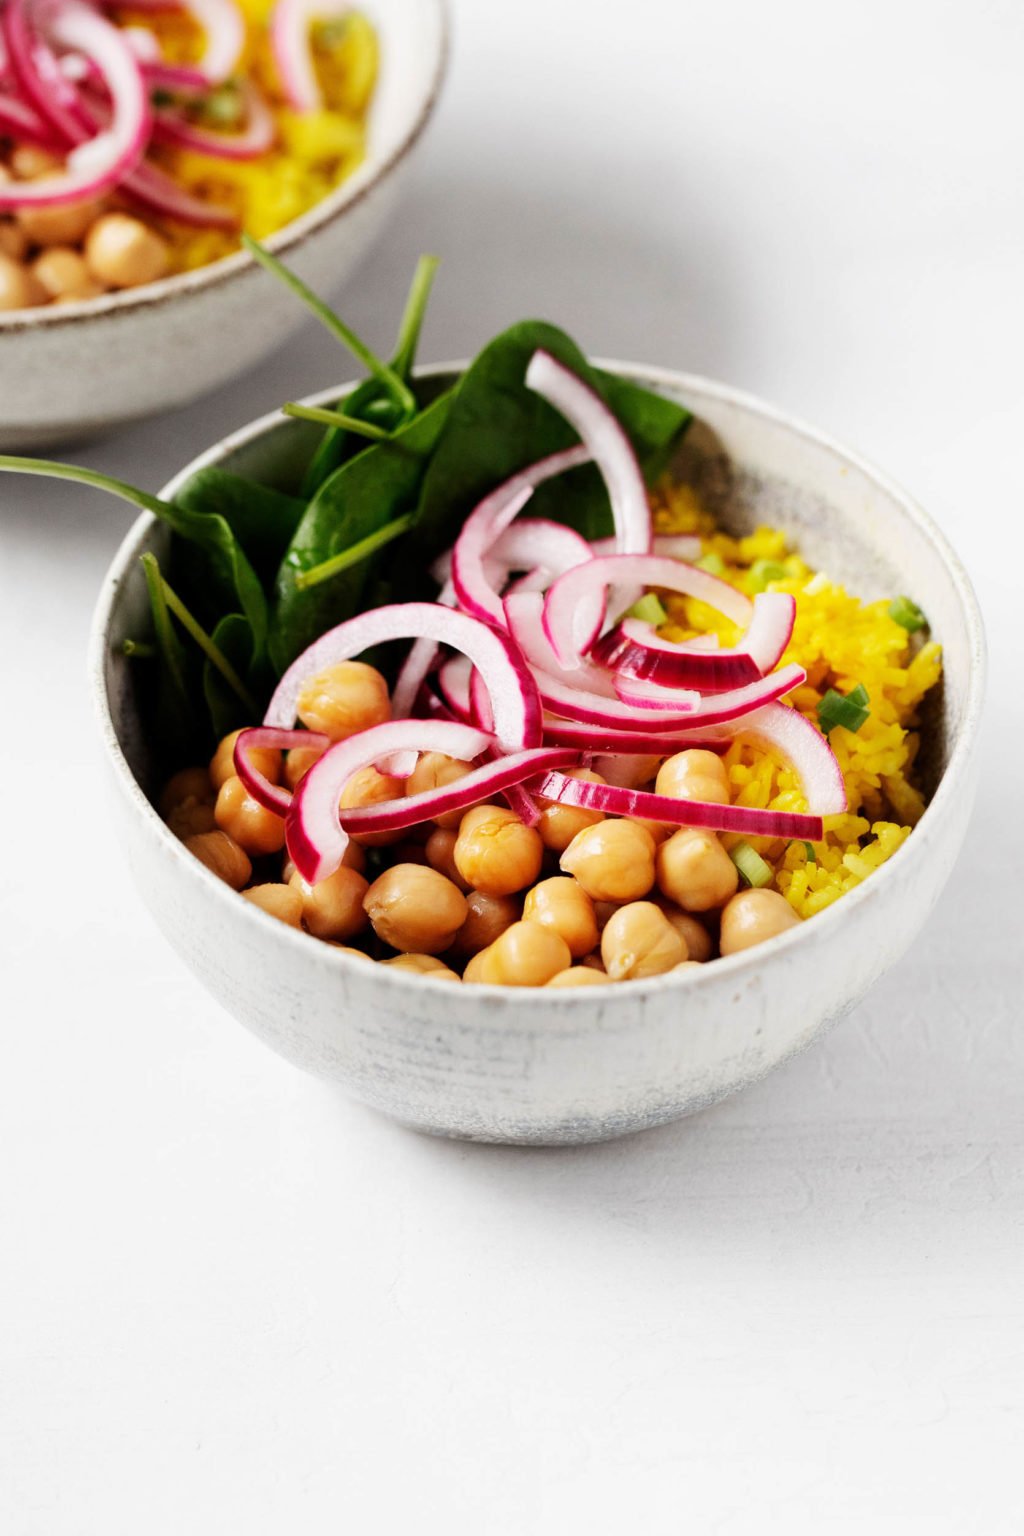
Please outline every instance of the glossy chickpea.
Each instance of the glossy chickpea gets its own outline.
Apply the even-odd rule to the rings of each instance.
[[[454,853],[457,835],[453,830],[437,827],[429,836],[423,851],[426,863],[457,885],[465,894],[472,889],[463,879],[455,862]]]
[[[483,983],[486,977],[482,974],[485,964],[485,958],[490,949],[482,949],[471,957],[464,969],[462,978],[464,983]]]
[[[0,253],[17,262],[23,261],[27,253],[29,244],[26,236],[21,228],[14,220],[0,218]]]
[[[577,965],[558,973],[546,983],[547,987],[562,989],[609,985],[612,979],[604,972],[582,965]]]
[[[701,962],[688,959],[672,967],[670,972],[675,973],[694,970],[701,968]]]
[[[21,228],[30,244],[34,246],[75,246],[83,239],[96,217],[98,205],[92,201],[51,207],[26,207],[18,210],[16,217]],[[93,277],[100,278],[100,274],[94,272]]]
[[[462,817],[454,852],[456,865],[464,881],[473,888],[494,895],[511,895],[534,883],[540,873],[544,849],[536,829],[527,827],[510,808],[485,803],[472,808]]]
[[[46,294],[29,269],[19,261],[0,253],[0,311],[11,311],[34,306],[46,301]]]
[[[114,212],[99,217],[89,228],[84,241],[85,260],[93,276],[104,285],[115,288],[131,288],[156,281],[167,273],[170,263],[170,248],[162,236],[138,219],[124,213]]]
[[[207,769],[202,766],[180,770],[165,785],[159,800],[160,814],[174,835],[183,841],[194,835],[212,831],[217,827],[214,812],[214,792]]]
[[[394,948],[405,952],[437,954],[449,947],[467,915],[466,901],[461,891],[449,880],[428,866],[413,864],[397,864],[383,872],[369,888],[364,899],[364,908],[377,935]]]
[[[467,915],[453,942],[453,950],[462,955],[475,955],[490,945],[509,927],[521,917],[521,910],[519,900],[512,896],[494,896],[478,891],[470,891],[467,896]]]
[[[333,741],[338,741],[390,719],[390,702],[385,679],[374,667],[356,661],[345,661],[329,667],[305,681],[299,695],[297,709],[298,716],[307,728],[325,734]]]
[[[384,966],[405,971],[422,976],[428,979],[461,982],[461,977],[442,961],[431,955],[416,953],[405,953],[381,962]]]
[[[738,872],[715,833],[703,829],[682,828],[657,849],[657,880],[661,893],[688,912],[703,912],[722,907],[737,890]]]
[[[301,893],[296,889],[285,884],[275,883],[266,883],[256,886],[250,887],[242,892],[243,897],[257,907],[290,926],[297,928],[301,927],[303,904]]]
[[[686,946],[688,959],[696,963],[704,963],[712,958],[714,951],[714,943],[711,935],[702,923],[692,915],[671,904],[662,902],[660,904],[667,919],[680,935]]]
[[[429,752],[421,755],[413,772],[405,783],[405,793],[409,796],[432,791],[454,783],[473,770],[473,764],[435,752]],[[437,826],[446,829],[458,829],[464,814],[462,808],[437,815],[433,819]]]
[[[366,855],[360,845],[349,839],[346,846],[341,862],[343,867],[351,869],[361,874],[365,873],[366,861]],[[282,862],[282,868],[281,879],[286,883],[290,883],[293,876],[297,873],[296,868],[289,855],[285,852]]]
[[[636,900],[646,895],[654,884],[655,866],[655,842],[650,833],[640,824],[624,819],[608,819],[579,832],[562,855],[560,864],[563,871],[574,876],[589,896],[596,902],[607,901],[622,902]]]
[[[340,809],[370,806],[402,798],[404,786],[403,781],[393,776],[382,774],[372,765],[368,765],[351,776],[343,787],[339,801]],[[366,847],[386,846],[399,842],[403,836],[402,830],[351,833],[352,840]]]
[[[638,979],[665,973],[687,958],[686,944],[654,902],[639,901],[625,905],[616,912],[605,927],[601,941],[601,953],[609,976],[614,980]]]
[[[250,796],[242,780],[235,776],[226,780],[219,789],[214,812],[216,821],[221,830],[227,832],[252,858],[280,852],[285,844],[285,818],[267,809]]]
[[[723,957],[762,943],[799,924],[800,919],[783,895],[770,889],[746,889],[735,894],[723,909],[721,921],[720,948]]]
[[[219,791],[226,780],[235,776],[237,772],[234,761],[234,747],[242,730],[238,729],[230,733],[221,740],[209,764],[209,773],[214,789]],[[249,752],[249,760],[256,769],[273,784],[279,783],[281,775],[281,754],[279,750],[262,748]]]
[[[285,754],[281,781],[293,792],[309,770],[323,754],[324,747],[303,747],[292,749]]]
[[[473,978],[492,984],[511,986],[544,986],[558,973],[570,967],[571,957],[568,945],[557,933],[532,922],[520,921],[510,926],[479,956],[479,974]]]
[[[544,806],[536,828],[546,849],[560,854],[566,849],[579,832],[604,820],[604,812],[555,802],[540,801]],[[599,774],[590,770],[579,769],[571,771],[568,776],[586,783],[604,784],[606,780]]]
[[[585,957],[581,963],[584,967],[596,970],[605,975],[605,967],[598,949]]]
[[[343,865],[325,880],[312,885],[304,881],[297,871],[290,877],[289,885],[300,894],[302,901],[302,921],[309,932],[320,939],[345,941],[365,929],[367,920],[363,905],[369,886],[363,875],[356,870]]]
[[[32,264],[31,273],[53,301],[69,301],[96,297],[103,289],[90,274],[80,254],[72,248],[65,246],[52,246],[42,252]]]
[[[246,853],[230,835],[221,830],[206,832],[186,838],[185,847],[213,873],[234,889],[240,891],[248,884],[252,873],[252,864]]]
[[[658,794],[678,799],[696,800],[720,804],[729,804],[730,792],[726,770],[721,758],[713,752],[702,749],[688,749],[667,759],[658,771],[655,788]]]
[[[41,146],[25,143],[14,148],[9,159],[10,169],[16,179],[23,180],[32,180],[61,171],[62,161],[57,155]]]
[[[559,934],[567,944],[573,959],[577,961],[594,949],[598,941],[598,930],[592,901],[576,880],[570,877],[556,876],[540,882],[527,893],[523,910],[523,918]]]

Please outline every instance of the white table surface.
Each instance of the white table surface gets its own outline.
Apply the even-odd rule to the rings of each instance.
[[[561,321],[591,351],[699,370],[770,397],[850,441],[919,493],[963,553],[985,604],[994,659],[985,772],[969,845],[928,929],[896,971],[829,1037],[748,1093],[684,1124],[598,1149],[528,1153],[418,1140],[277,1061],[219,1010],[171,954],[134,898],[108,834],[83,669],[89,608],[127,517],[102,496],[7,480],[0,487],[0,617],[4,681],[0,1223],[0,1529],[12,1536],[440,1530],[479,1533],[1007,1533],[1024,1529],[1024,1023],[1021,1001],[1021,580],[1024,569],[1021,12],[1016,0],[897,0],[680,3],[459,2],[450,86],[402,219],[342,295],[345,315],[383,345],[417,251],[445,257],[423,349],[428,360],[471,352],[504,323],[536,311]],[[346,359],[312,326],[256,375],[185,411],[86,448],[81,457],[154,488],[202,445],[289,397],[347,376]]]

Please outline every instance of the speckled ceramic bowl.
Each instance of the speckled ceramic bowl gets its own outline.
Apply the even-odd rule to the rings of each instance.
[[[164,530],[148,515],[138,519],[119,551],[98,600],[91,654],[92,685],[114,783],[117,826],[141,894],[177,952],[232,1014],[286,1059],[312,1073],[344,1084],[358,1097],[408,1125],[434,1133],[510,1143],[571,1143],[613,1137],[691,1113],[761,1077],[849,1010],[910,945],[950,874],[963,838],[972,802],[985,667],[982,623],[968,578],[940,532],[910,499],[851,453],[761,403],[699,378],[610,363],[609,367],[688,405],[698,416],[677,465],[728,529],[740,532],[766,522],[784,528],[811,562],[868,599],[909,589],[925,609],[945,653],[945,682],[926,731],[933,796],[922,821],[902,849],[864,884],[812,920],[757,948],[689,972],[606,989],[531,991],[432,983],[350,957],[272,919],[211,876],[166,829],[147,799],[149,765],[120,641],[146,628],[147,604],[137,556],[166,546]],[[304,424],[261,419],[207,452],[195,464],[216,462],[271,481],[286,478],[309,444]]]
[[[79,303],[0,314],[0,451],[24,451],[94,435],[123,422],[187,403],[247,369],[278,346],[305,321],[301,304],[241,252],[203,268],[141,287]],[[446,0],[366,0],[364,7],[378,29],[381,48],[380,76],[371,109],[369,155],[364,165],[329,197],[266,242],[302,276],[321,291],[335,290],[382,229],[397,200],[441,87],[446,61]]]

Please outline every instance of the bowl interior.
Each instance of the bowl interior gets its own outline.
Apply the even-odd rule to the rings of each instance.
[[[690,406],[696,417],[673,466],[680,480],[691,485],[727,531],[744,534],[765,523],[783,529],[810,564],[865,600],[906,593],[926,611],[933,634],[944,646],[944,679],[924,720],[925,768],[930,793],[936,789],[980,707],[984,655],[980,620],[967,576],[936,526],[900,491],[847,451],[759,403],[701,379],[607,362],[613,368]],[[122,639],[148,631],[148,606],[137,556],[144,548],[163,549],[166,531],[147,515],[136,522],[114,566],[114,588],[101,600],[99,616],[105,685],[114,730],[131,771],[145,790],[151,791],[153,771],[132,689],[131,666],[119,652]],[[172,496],[178,482],[203,463],[219,462],[241,474],[284,489],[295,486],[319,429],[274,415],[257,421],[202,455],[164,490]],[[309,398],[314,404],[334,400],[342,392],[331,390]],[[452,369],[429,370],[442,377]]]

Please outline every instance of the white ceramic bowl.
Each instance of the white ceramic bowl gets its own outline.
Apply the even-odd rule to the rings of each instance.
[[[531,991],[436,984],[350,957],[266,916],[209,874],[166,829],[146,798],[147,759],[120,641],[145,629],[148,611],[137,555],[167,545],[164,529],[146,514],[125,538],[98,599],[91,653],[92,686],[114,780],[117,825],[140,893],[178,953],[229,1011],[281,1055],[309,1072],[344,1084],[359,1098],[411,1126],[434,1133],[512,1143],[569,1143],[612,1137],[686,1115],[759,1078],[844,1014],[907,949],[948,878],[962,841],[972,803],[985,666],[982,623],[967,576],[939,530],[908,497],[852,454],[766,405],[699,378],[607,362],[614,369],[691,407],[698,418],[680,454],[679,469],[728,528],[741,532],[763,522],[785,528],[809,561],[867,599],[907,591],[924,607],[946,656],[942,697],[927,724],[935,792],[922,821],[899,852],[864,884],[812,920],[758,948],[686,973],[603,990]],[[200,457],[258,477],[280,478],[308,442],[304,425],[272,417],[257,421]]]
[[[281,344],[306,318],[296,299],[240,252],[202,269],[80,303],[0,314],[0,451],[24,451],[99,433],[120,423],[185,404],[245,370]],[[381,51],[380,76],[371,109],[368,158],[352,177],[311,211],[269,238],[266,244],[318,290],[335,290],[375,239],[393,209],[442,85],[447,53],[445,0],[365,0],[364,8],[378,29]]]

